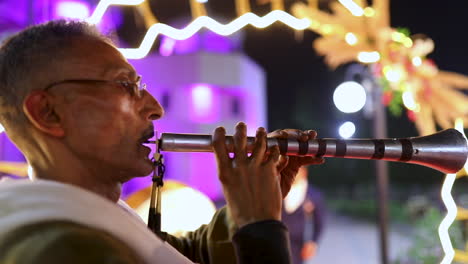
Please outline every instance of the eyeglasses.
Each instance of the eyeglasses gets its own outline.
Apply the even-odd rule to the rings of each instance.
[[[69,83],[102,83],[117,84],[125,88],[131,96],[135,96],[141,99],[143,90],[146,90],[146,84],[141,82],[141,76],[138,76],[136,81],[111,80],[104,80],[82,79],[76,79],[64,80],[53,83],[49,85],[43,89],[45,91],[51,88],[60,84]]]

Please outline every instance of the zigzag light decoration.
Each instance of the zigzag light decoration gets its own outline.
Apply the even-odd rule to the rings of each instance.
[[[455,202],[451,194],[452,188],[456,179],[456,174],[447,174],[442,187],[441,194],[442,200],[447,209],[447,214],[440,224],[438,231],[442,246],[445,255],[440,264],[447,264],[452,263],[455,255],[455,251],[451,242],[449,233],[449,229],[452,224],[455,220],[457,215],[457,207]],[[455,121],[455,128],[465,136],[464,131],[463,119],[460,118]],[[468,161],[464,167],[466,171],[468,168]]]
[[[139,5],[145,1],[146,0],[101,0],[98,4],[95,10],[91,16],[87,19],[87,22],[91,24],[98,24],[101,20],[105,12],[110,5]]]
[[[139,48],[133,49],[123,48],[118,50],[128,59],[140,59],[146,56],[149,52],[153,43],[158,35],[162,34],[177,40],[183,40],[191,37],[204,27],[209,29],[217,34],[226,36],[232,34],[249,24],[250,24],[258,28],[264,28],[272,24],[277,21],[280,21],[289,26],[295,29],[300,30],[306,29],[310,24],[309,20],[300,20],[283,11],[275,10],[263,17],[259,17],[252,13],[246,13],[228,24],[223,25],[211,18],[206,16],[199,17],[183,29],[177,29],[162,23],[155,24],[149,28]]]
[[[128,59],[140,59],[145,57],[149,52],[155,40],[160,33],[176,40],[183,40],[191,37],[204,27],[220,35],[230,35],[250,24],[258,28],[265,28],[277,21],[280,21],[288,26],[297,30],[303,30],[309,27],[311,22],[308,18],[299,19],[281,10],[275,10],[262,17],[260,17],[252,13],[246,13],[231,22],[227,24],[221,24],[215,20],[207,16],[201,16],[196,19],[186,27],[182,29],[177,29],[162,23],[158,23],[151,26],[148,30],[139,48],[122,48],[118,50]],[[140,5],[145,0],[135,0],[131,1],[117,0],[104,0],[99,3],[91,17],[87,21],[93,24],[98,24],[106,9],[111,5]]]
[[[448,231],[451,225],[454,221],[456,217],[457,213],[457,208],[453,198],[451,195],[451,190],[454,184],[456,178],[456,174],[447,174],[443,184],[441,192],[442,200],[447,209],[447,214],[440,224],[438,230],[439,236],[443,250],[445,255],[440,264],[447,264],[452,263],[455,253],[450,238],[449,231]]]

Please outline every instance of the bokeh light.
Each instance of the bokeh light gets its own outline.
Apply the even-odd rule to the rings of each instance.
[[[339,130],[339,134],[341,137],[346,139],[352,137],[354,134],[356,130],[356,128],[353,122],[347,121],[340,126]]]
[[[64,2],[59,2],[56,7],[55,13],[56,17],[62,18],[81,19],[85,19],[89,17],[90,15],[90,11],[88,5],[85,3],[80,2],[76,1],[62,1]]]
[[[364,87],[358,83],[350,81],[351,82],[345,82],[339,85],[335,90],[333,96],[333,100],[337,108],[341,111],[345,113],[353,113],[358,111],[362,109],[366,102],[366,93]]]

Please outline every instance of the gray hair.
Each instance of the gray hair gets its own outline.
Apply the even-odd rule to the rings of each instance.
[[[110,39],[101,34],[95,27],[85,22],[73,21],[57,20],[38,25],[32,26],[6,39],[0,47],[0,120],[4,125],[21,123],[25,121],[26,117],[22,109],[22,104],[27,94],[31,91],[39,88],[34,86],[35,79],[42,74],[47,74],[47,69],[50,69],[51,63],[59,61],[66,53],[68,48],[75,37],[83,37],[101,40],[108,43],[112,43]]]

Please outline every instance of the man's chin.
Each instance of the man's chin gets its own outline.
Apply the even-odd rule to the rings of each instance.
[[[133,178],[137,178],[149,176],[153,171],[153,167],[152,162],[148,161],[142,164],[138,164],[141,166],[136,166],[130,169],[126,170],[125,171],[124,175],[125,175],[122,180],[123,183],[132,180]]]
[[[149,160],[144,160],[144,163],[143,161],[140,167],[139,165],[138,172],[138,176],[134,176],[137,177],[144,177],[150,175],[154,170],[153,162]]]

